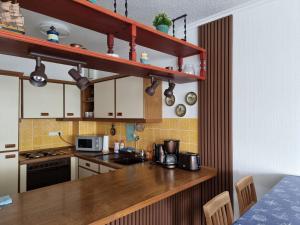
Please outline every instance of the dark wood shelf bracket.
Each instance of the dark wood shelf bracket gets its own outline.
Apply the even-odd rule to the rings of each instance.
[[[202,51],[200,53],[200,76],[201,78],[205,78],[206,76],[207,65],[206,64],[207,59],[206,52]]]
[[[112,34],[107,34],[107,43],[108,49],[107,53],[109,54],[113,54],[114,52],[113,47],[114,49],[114,35]]]
[[[178,57],[178,71],[181,72],[182,72],[183,62],[183,57]]]
[[[131,25],[131,37],[130,44],[129,42],[130,48],[129,59],[133,61],[136,61],[136,35],[137,37],[136,27],[135,25]]]

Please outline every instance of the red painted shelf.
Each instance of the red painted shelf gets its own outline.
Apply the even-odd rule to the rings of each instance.
[[[130,42],[131,40],[131,34],[130,30],[132,26],[136,26],[136,44],[146,47],[178,57],[186,57],[199,54],[201,52],[205,52],[205,49],[187,42],[163,33],[143,24],[137,22],[131,19],[89,2],[86,0],[19,0],[21,7],[26,9],[46,15],[92,30],[105,34],[112,34],[117,38]]]
[[[163,80],[173,79],[177,83],[183,83],[192,82],[198,80],[205,80],[205,76],[196,75],[192,75],[155,66],[142,64],[138,62],[125,59],[112,57],[105,54],[83,49],[74,48],[67,45],[58,44],[32,37],[4,30],[0,30],[0,53],[3,54],[28,58],[32,57],[28,54],[31,52],[36,52],[86,62],[85,67],[93,69],[116,73],[124,75],[149,77],[149,75],[157,75]],[[51,61],[53,62],[60,63],[59,61]]]

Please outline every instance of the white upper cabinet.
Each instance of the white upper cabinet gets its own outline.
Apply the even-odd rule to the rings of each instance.
[[[144,118],[144,87],[143,82],[144,82],[143,78],[135,77],[124,77],[126,78],[117,79],[116,82],[116,118],[127,118],[125,119],[132,118]]]
[[[94,87],[94,117],[97,118],[115,118],[115,82],[114,80],[110,80],[108,81],[100,82],[95,84]]]
[[[17,77],[4,76],[0,75],[0,103],[1,101],[0,108],[0,151],[10,151],[18,149],[18,130],[19,108],[19,78]]]
[[[31,85],[29,81],[25,80],[23,82],[23,118],[63,118],[63,84],[53,83],[49,83],[44,87],[36,87]]]
[[[81,92],[79,88],[75,85],[70,85],[66,84],[65,87],[65,117],[68,118],[80,118],[81,116]]]

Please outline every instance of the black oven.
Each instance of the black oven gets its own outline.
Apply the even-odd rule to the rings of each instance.
[[[57,184],[63,182],[70,181],[71,177],[70,158],[62,158],[64,159],[59,159],[41,162],[29,164],[27,166],[27,191],[47,186]]]

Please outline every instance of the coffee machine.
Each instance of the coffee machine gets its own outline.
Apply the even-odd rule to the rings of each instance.
[[[180,141],[178,140],[166,140],[165,139],[164,144],[156,144],[154,145],[153,154],[153,158],[155,162],[164,166],[168,168],[175,168],[177,164],[178,160],[179,148]]]

